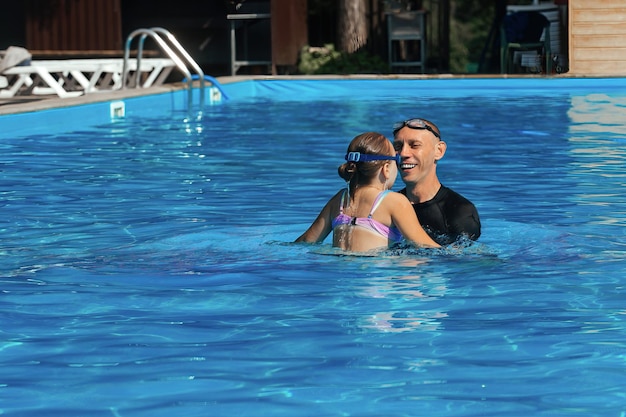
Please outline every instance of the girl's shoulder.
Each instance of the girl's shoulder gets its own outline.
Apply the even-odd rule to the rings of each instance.
[[[406,195],[399,193],[401,192],[391,191],[389,190],[386,195],[385,198],[393,199],[396,201],[405,201],[403,200],[409,201]]]
[[[346,189],[341,189],[334,195],[330,198],[327,204],[327,208],[328,206],[333,212],[338,210],[342,203],[343,202],[349,198],[348,193]]]
[[[407,197],[405,195],[395,191],[389,191],[385,196],[385,200],[395,205],[406,205],[410,206],[411,204]]]

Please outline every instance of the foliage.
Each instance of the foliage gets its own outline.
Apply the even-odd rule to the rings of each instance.
[[[497,3],[506,0],[450,0],[449,43],[449,57],[441,56],[442,52],[438,48],[442,43],[438,18],[440,4],[439,0],[366,0],[371,4],[378,2],[382,9],[416,9],[423,8],[429,11],[429,40],[428,61],[433,67],[448,61],[450,73],[467,73],[470,66],[476,67],[481,61],[488,62],[494,56],[492,27]],[[386,73],[390,71],[386,64],[379,66],[382,62],[375,63],[376,59],[358,54],[356,57],[341,56],[332,58],[312,57],[304,57],[305,61],[320,59],[319,63],[310,63],[303,66],[316,65],[316,69],[302,68],[300,72],[308,74],[326,74],[331,72],[331,68],[346,73]],[[339,36],[335,31],[339,0],[308,0],[309,15],[319,18],[316,22],[320,28],[310,28],[310,33],[323,34],[317,38],[310,37],[310,41],[317,45],[328,43],[338,44]],[[380,31],[369,33],[368,48],[372,53],[385,57],[387,49],[383,48],[385,32],[383,26]],[[515,0],[517,4],[530,4],[533,0]],[[333,28],[332,32],[328,27]]]
[[[465,73],[470,63],[478,63],[485,47],[494,17],[495,9],[493,0],[466,0],[462,1],[451,1],[452,10],[450,22],[450,69],[452,73]]]
[[[300,55],[300,60],[298,68],[300,73],[309,75],[314,74],[374,74],[389,73],[389,68],[387,63],[378,56],[371,55],[365,51],[361,50],[354,53],[343,53],[336,50],[333,44],[328,44],[323,47],[314,47],[306,46],[302,48]]]
[[[332,60],[340,58],[341,53],[335,50],[333,44],[328,44],[322,47],[317,47],[305,46],[301,49],[298,68],[299,72],[303,74],[317,74],[321,67],[325,66]]]

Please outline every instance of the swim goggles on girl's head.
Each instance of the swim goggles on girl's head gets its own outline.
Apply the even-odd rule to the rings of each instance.
[[[434,135],[439,139],[441,139],[440,134],[424,120],[417,118],[413,118],[415,119],[411,119],[404,121],[395,123],[393,126],[393,133],[394,135],[401,129],[406,126],[412,129],[421,129],[430,131]]]
[[[351,162],[367,162],[383,160],[395,160],[397,164],[401,164],[401,158],[399,154],[397,154],[394,156],[381,155],[363,154],[359,152],[348,152],[345,157],[346,161]]]

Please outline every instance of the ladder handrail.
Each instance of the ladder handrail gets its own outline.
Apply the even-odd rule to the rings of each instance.
[[[166,36],[170,43],[176,47],[179,53],[183,56],[196,72],[200,80],[200,103],[202,108],[204,101],[205,74],[197,63],[183,47],[180,43],[174,36],[171,32],[163,28],[159,27],[153,27],[152,30],[158,33],[160,33]]]
[[[192,105],[192,76],[187,66],[158,33],[166,35],[168,39],[178,50],[199,74],[202,74],[201,81],[200,102],[202,108],[204,104],[204,74],[198,65],[181,46],[171,33],[162,28],[154,28],[150,29],[144,28],[133,31],[127,38],[125,46],[122,74],[122,88],[125,89],[128,76],[128,61],[130,57],[130,46],[133,40],[137,35],[141,35],[137,51],[137,70],[135,75],[136,87],[139,86],[139,78],[141,71],[141,60],[143,52],[143,46],[146,37],[151,36],[166,54],[185,75],[185,79],[188,80],[188,108],[191,109]]]

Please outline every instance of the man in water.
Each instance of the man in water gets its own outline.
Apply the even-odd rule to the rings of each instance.
[[[477,240],[481,233],[481,224],[477,210],[473,203],[453,190],[441,184],[436,173],[437,162],[444,157],[447,147],[446,143],[442,139],[438,127],[430,121],[416,118],[394,124],[393,131],[395,151],[400,155],[399,173],[406,187],[399,192],[405,194],[411,203],[421,224],[432,239],[443,246],[454,242],[463,237],[473,240]]]

